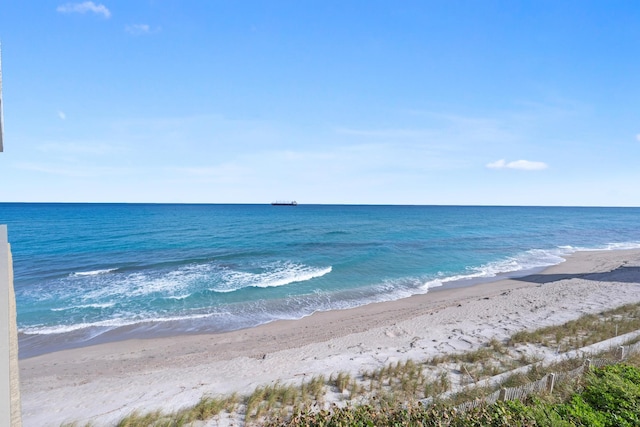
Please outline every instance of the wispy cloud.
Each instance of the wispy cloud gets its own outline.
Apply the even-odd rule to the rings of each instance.
[[[637,142],[638,140],[640,143],[640,133],[636,135]]]
[[[214,166],[198,167],[200,166],[173,168],[168,168],[166,169],[172,176],[174,171],[177,175],[182,175],[196,180],[197,181],[222,183],[232,183],[240,180],[244,177],[252,173],[252,169],[232,162]]]
[[[343,128],[339,128],[335,131],[340,134],[355,136],[360,136],[376,138],[414,138],[419,137],[432,136],[433,132],[429,130],[419,129],[403,129],[399,128],[395,129],[365,129]]]
[[[62,111],[58,111],[57,113],[59,118],[62,120],[66,120],[66,114]]]
[[[539,170],[543,170],[548,168],[547,164],[543,162],[535,161],[523,160],[519,160],[508,162],[503,159],[501,159],[494,162],[487,164],[486,167],[492,169],[512,169],[532,171]]]
[[[497,114],[493,116],[468,116],[451,113],[434,112],[426,110],[406,110],[407,115],[426,120],[431,124],[432,128],[446,133],[450,136],[458,136],[471,141],[483,141],[495,143],[506,142],[511,143],[520,139],[521,129],[523,125],[522,120],[512,114],[506,113]]]
[[[67,155],[71,154],[74,155],[83,154],[94,155],[117,154],[126,151],[122,146],[104,143],[87,143],[65,142],[47,142],[40,145],[36,148],[40,151],[46,153],[55,153]]]
[[[147,24],[131,24],[133,25],[128,25],[125,27],[125,31],[130,34],[133,35],[138,36],[142,35],[151,34],[151,33],[157,31],[157,30],[153,31],[149,25]]]
[[[106,18],[110,18],[111,13],[107,7],[102,4],[96,4],[91,1],[86,1],[81,3],[68,3],[58,6],[56,10],[61,13],[79,13],[83,14],[89,12],[97,14],[102,15]]]
[[[50,175],[60,176],[65,177],[84,178],[100,176],[116,175],[124,172],[124,169],[119,169],[100,167],[88,167],[65,164],[31,163],[27,163],[26,162],[15,164],[18,169]]]
[[[69,176],[73,177],[86,176],[86,174],[78,173],[67,168],[59,167],[52,167],[47,165],[43,165],[34,163],[20,163],[16,164],[17,169],[48,174],[63,176]]]

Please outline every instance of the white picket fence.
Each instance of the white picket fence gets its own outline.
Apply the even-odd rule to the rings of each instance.
[[[634,344],[621,346],[617,348],[617,359],[600,358],[592,359],[586,359],[581,366],[570,371],[551,373],[536,381],[517,387],[502,388],[482,397],[456,406],[456,411],[466,411],[484,405],[491,405],[498,401],[517,400],[522,400],[532,394],[547,393],[552,393],[554,388],[555,384],[579,380],[590,368],[597,368],[618,363],[627,358],[629,354],[640,352],[640,342]]]

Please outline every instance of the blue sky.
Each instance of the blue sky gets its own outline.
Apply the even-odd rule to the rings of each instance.
[[[294,199],[301,203],[640,206],[640,3],[636,1],[344,1],[171,1],[0,1],[0,36],[3,62],[4,152],[0,154],[0,201],[266,203],[276,199]]]

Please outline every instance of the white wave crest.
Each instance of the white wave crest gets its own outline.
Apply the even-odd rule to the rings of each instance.
[[[70,274],[70,278],[71,277],[94,276],[111,273],[117,270],[117,268],[113,268],[109,269],[103,269],[90,271],[80,272],[75,272]]]
[[[640,242],[621,242],[619,243],[610,243],[604,246],[602,249],[607,250],[623,250],[636,249],[640,249]],[[599,249],[594,249],[597,250]]]
[[[35,335],[48,335],[69,333],[85,329],[89,330],[95,328],[104,330],[100,333],[117,328],[148,323],[159,323],[177,321],[201,319],[215,316],[217,314],[196,314],[191,315],[155,318],[156,317],[134,319],[120,318],[103,320],[103,321],[77,323],[67,325],[35,326],[23,328],[18,331],[21,333]]]
[[[264,288],[284,286],[293,283],[306,281],[326,275],[332,271],[332,267],[315,268],[303,265],[285,262],[273,264],[265,267],[263,272],[257,273],[252,273],[236,271],[225,271],[221,278],[223,282],[209,290],[217,292],[230,292],[249,287]]]
[[[466,280],[481,279],[491,279],[503,275],[507,276],[518,272],[547,267],[561,263],[565,261],[564,257],[576,251],[574,247],[565,246],[554,249],[548,250],[535,249],[529,250],[517,255],[476,267],[468,268],[469,272],[465,274],[456,274],[448,276],[440,272],[438,277],[426,282],[422,287],[426,289],[442,286],[447,283]]]
[[[569,253],[588,251],[619,250],[623,250],[640,249],[640,242],[612,242],[614,243],[609,243],[592,247],[576,246],[560,246],[559,248],[566,250],[568,254]]]
[[[86,304],[76,305],[65,307],[57,308],[53,308],[50,310],[56,312],[59,311],[64,311],[76,309],[91,308],[107,308],[112,307],[116,304],[112,302],[108,303],[104,303]]]
[[[117,297],[142,297],[152,294],[164,294],[168,297],[173,296],[179,296],[190,293],[189,289],[195,284],[206,279],[211,274],[212,266],[208,264],[192,264],[167,272],[153,274],[140,272],[111,276],[107,283],[101,283],[92,290],[83,294],[82,298],[88,301]],[[101,279],[96,276],[96,280]]]
[[[167,299],[178,300],[182,300],[187,298],[191,296],[190,292],[189,294],[181,295],[173,295],[165,297]]]

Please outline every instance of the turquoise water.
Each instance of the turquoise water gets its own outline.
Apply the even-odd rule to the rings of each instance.
[[[278,319],[295,319],[319,311],[352,307],[378,301],[387,301],[425,292],[436,287],[520,274],[563,261],[562,257],[579,249],[615,249],[640,247],[640,208],[595,208],[300,205],[296,207],[259,205],[67,204],[0,204],[0,223],[7,223],[14,260],[15,284],[21,357],[67,348],[120,339],[230,330],[249,327]]]

